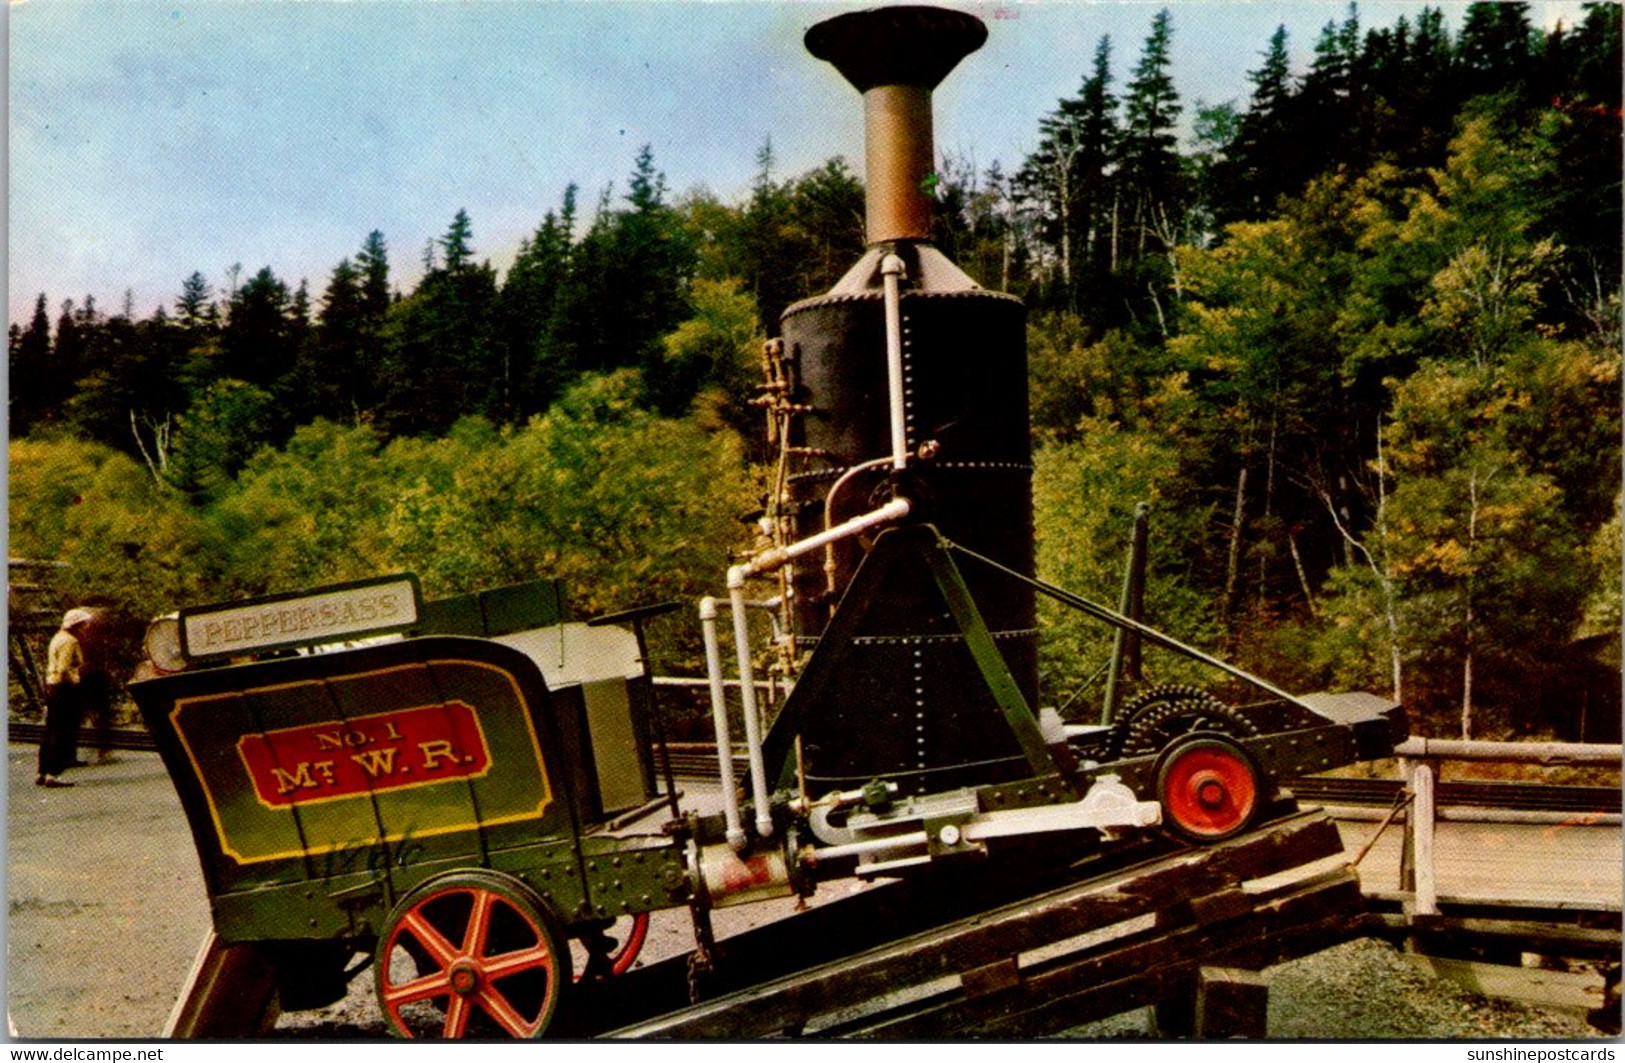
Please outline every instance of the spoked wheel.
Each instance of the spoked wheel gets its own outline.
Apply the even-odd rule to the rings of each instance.
[[[539,1037],[552,1020],[562,989],[570,980],[570,958],[556,923],[543,902],[521,882],[497,872],[456,872],[427,882],[398,903],[380,940],[375,967],[378,998],[393,1033],[403,1037],[480,1038]]]
[[[1256,817],[1266,798],[1264,778],[1252,758],[1236,743],[1220,735],[1200,734],[1179,739],[1165,751],[1158,768],[1157,794],[1164,811],[1164,828],[1186,840],[1201,843],[1219,842],[1245,831]]]
[[[590,931],[580,939],[574,951],[578,958],[585,956],[575,981],[590,981],[621,975],[633,966],[647,937],[650,920],[648,912],[625,918],[613,925]],[[609,934],[611,929],[622,932],[618,936]]]

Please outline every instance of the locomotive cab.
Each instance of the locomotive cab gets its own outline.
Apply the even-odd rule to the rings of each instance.
[[[512,906],[552,945],[549,978],[568,980],[567,937],[596,933],[619,916],[683,902],[680,858],[661,837],[608,839],[603,832],[611,818],[648,803],[655,794],[646,720],[651,688],[632,631],[568,620],[554,584],[544,582],[438,602],[418,603],[415,578],[395,577],[180,613],[178,621],[187,668],[130,684],[180,796],[202,864],[216,935],[223,943],[255,943],[275,968],[285,1008],[320,1006],[343,995],[350,958],[413,923],[412,899],[441,884],[486,874],[525,892]],[[634,870],[599,876],[592,855],[610,847]]]

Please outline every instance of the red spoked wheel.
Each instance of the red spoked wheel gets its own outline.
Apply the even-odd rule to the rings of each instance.
[[[563,987],[570,982],[570,957],[556,923],[543,902],[526,885],[508,876],[490,872],[459,872],[433,879],[401,900],[390,918],[376,955],[376,986],[380,1004],[393,1033],[403,1037],[480,1038],[532,1038],[540,1036],[552,1020]]]
[[[623,920],[627,925],[624,937],[616,938],[608,934],[609,926],[581,938],[577,955],[586,957],[575,980],[579,981],[599,979],[621,975],[633,966],[647,938],[650,921],[650,913],[644,912]]]
[[[1158,772],[1158,796],[1165,813],[1164,827],[1186,840],[1202,843],[1222,841],[1241,833],[1251,824],[1265,801],[1263,777],[1253,760],[1238,744],[1222,736],[1207,735],[1184,738],[1170,745],[1162,757]]]

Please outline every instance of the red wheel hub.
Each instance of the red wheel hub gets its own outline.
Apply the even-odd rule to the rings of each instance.
[[[469,996],[477,989],[479,982],[478,970],[472,965],[466,962],[462,962],[453,965],[448,974],[450,986],[452,990],[463,996]]]
[[[1260,786],[1256,769],[1239,748],[1221,740],[1197,739],[1174,748],[1161,770],[1161,797],[1172,827],[1186,836],[1200,840],[1218,840],[1238,832],[1250,822],[1259,804]]]

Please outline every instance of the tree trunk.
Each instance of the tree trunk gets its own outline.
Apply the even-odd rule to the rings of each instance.
[[[1247,465],[1241,467],[1238,477],[1230,536],[1225,587],[1222,606],[1222,612],[1225,619],[1229,618],[1239,573],[1239,565],[1244,517],[1245,493],[1248,474]]]
[[[1473,693],[1472,689],[1473,681],[1473,655],[1470,649],[1464,658],[1461,721],[1461,739],[1471,741],[1473,725]]]
[[[1295,534],[1289,531],[1287,537],[1290,552],[1301,588],[1305,596],[1306,603],[1311,617],[1317,616],[1316,607],[1313,592],[1306,574],[1297,543]]]
[[[1118,271],[1120,226],[1120,211],[1121,195],[1120,190],[1114,189],[1113,197],[1110,254],[1110,272],[1114,274]]]

